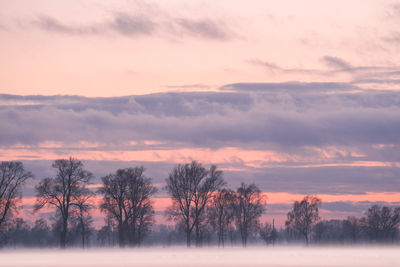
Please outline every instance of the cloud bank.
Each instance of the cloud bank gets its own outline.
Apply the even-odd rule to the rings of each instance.
[[[400,97],[399,91],[365,90],[352,84],[340,83],[292,83],[242,83],[223,86],[219,92],[164,93],[135,96],[100,98],[90,98],[75,96],[39,96],[0,95],[0,143],[2,159],[9,157],[21,160],[48,160],[73,154],[84,160],[112,162],[104,166],[122,166],[124,161],[132,165],[139,164],[150,165],[157,169],[153,174],[157,181],[162,183],[168,168],[164,167],[162,171],[154,165],[165,163],[170,169],[174,164],[196,159],[208,164],[214,163],[223,168],[230,184],[237,186],[241,181],[256,182],[264,191],[273,192],[348,194],[364,194],[368,192],[395,192],[400,190],[400,157],[398,151],[400,144]],[[98,175],[103,175],[114,170],[102,169]]]

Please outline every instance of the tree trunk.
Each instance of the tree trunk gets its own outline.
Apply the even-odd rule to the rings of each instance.
[[[191,234],[189,222],[189,218],[187,216],[186,223],[186,231],[187,247],[189,248],[191,245]]]
[[[195,226],[196,236],[196,247],[200,247],[201,245],[200,231],[198,222],[197,221]]]
[[[224,247],[224,231],[225,230],[221,229],[221,239],[222,247]]]
[[[85,232],[84,231],[86,230],[82,229],[82,248],[85,248]]]
[[[65,247],[66,249],[66,245],[67,229],[67,219],[65,218],[63,218],[63,223],[60,239],[60,247],[64,249]]]
[[[83,248],[85,248],[85,227],[83,218],[83,214],[81,212],[80,217],[81,229],[82,247]]]
[[[123,248],[125,244],[124,243],[124,228],[122,222],[119,222],[118,229],[118,239],[119,247]]]
[[[247,227],[244,227],[243,232],[243,238],[242,236],[243,243],[243,247],[247,247]]]
[[[306,246],[310,245],[309,244],[309,240],[308,233],[306,233],[305,236],[306,242]]]
[[[188,229],[186,232],[187,244],[188,249],[191,245],[190,233]]]

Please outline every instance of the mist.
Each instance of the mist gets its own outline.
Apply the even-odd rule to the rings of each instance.
[[[78,250],[4,250],[0,252],[1,266],[44,266],[144,266],[259,266],[382,266],[396,266],[400,261],[400,255],[397,247],[285,247],[254,247],[245,249],[239,248],[229,248],[225,249],[211,248],[194,249],[178,248],[150,248],[128,249],[100,249]]]

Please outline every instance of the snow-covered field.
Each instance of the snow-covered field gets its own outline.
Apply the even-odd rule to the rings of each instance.
[[[0,251],[0,266],[49,266],[53,267],[70,266],[114,266],[118,267],[141,266],[247,266],[357,266],[361,267],[370,266],[400,266],[400,247],[384,247],[380,248],[364,247],[328,247],[322,248],[308,247],[270,247],[266,248],[259,247],[246,249],[238,248],[227,248],[223,249],[213,248],[196,249],[176,248],[169,248],[109,249],[69,250],[62,251],[58,250],[26,250],[20,249],[12,250],[8,249]]]

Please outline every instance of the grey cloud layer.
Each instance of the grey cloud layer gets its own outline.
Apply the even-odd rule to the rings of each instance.
[[[281,83],[279,84],[235,84],[224,86],[221,92],[170,93],[110,98],[87,98],[75,96],[25,96],[1,95],[0,118],[0,145],[5,146],[19,143],[33,145],[45,141],[75,142],[82,141],[109,143],[121,143],[133,140],[155,140],[187,146],[208,147],[238,146],[244,148],[261,143],[279,147],[328,146],[343,145],[361,147],[376,144],[400,144],[400,93],[396,91],[375,91],[359,90],[353,85],[337,83]]]
[[[319,194],[323,193],[330,194],[363,194],[366,192],[399,192],[400,188],[400,168],[396,167],[348,167],[340,166],[318,167],[300,168],[287,166],[285,167],[275,167],[252,169],[243,171],[227,172],[228,183],[238,187],[241,181],[252,182],[256,182],[264,191],[273,192],[289,192],[301,194]]]
[[[239,156],[233,155],[231,162],[214,162],[223,168],[242,171],[226,171],[226,177],[232,188],[243,182],[256,182],[264,191],[300,193],[304,194],[337,193],[362,194],[366,192],[400,192],[400,168],[390,164],[400,162],[400,91],[361,90],[353,85],[338,83],[270,83],[266,84],[233,84],[225,86],[218,92],[169,93],[108,98],[89,98],[74,96],[28,96],[0,95],[0,145],[4,148],[17,144],[31,145],[34,150],[39,143],[46,141],[59,141],[68,148],[53,149],[62,157],[68,156],[71,150],[67,145],[82,141],[102,143],[98,150],[118,150],[165,149],[185,147],[201,147],[205,148],[238,147],[242,149],[272,150],[276,152],[297,156],[297,162],[287,158],[282,162],[273,162],[260,158],[257,168],[249,167]],[[168,161],[164,167],[144,162],[157,182],[162,183],[173,163]],[[99,163],[91,170],[103,175],[119,167],[143,163],[114,163]],[[390,165],[375,167],[342,166],[355,161],[382,161]],[[332,152],[328,159],[317,149],[328,149],[337,147],[345,152]],[[147,147],[140,142],[146,140],[156,140],[164,144]],[[125,145],[131,140],[138,141],[140,145]],[[98,166],[108,166],[105,170]]]

